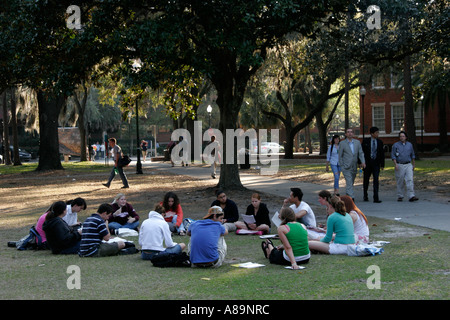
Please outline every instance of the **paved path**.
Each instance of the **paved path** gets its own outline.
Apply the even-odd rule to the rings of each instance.
[[[354,186],[356,196],[355,200],[358,206],[366,215],[388,219],[399,219],[399,221],[415,225],[441,230],[450,231],[450,199],[439,198],[432,192],[417,192],[417,196],[421,200],[411,203],[409,201],[397,202],[396,189],[384,190],[380,190],[380,198],[383,202],[379,204],[371,202],[364,202],[362,196],[363,192],[361,183]],[[305,194],[316,194],[321,190],[325,189],[333,192],[332,185],[322,185],[279,179],[274,179],[269,176],[263,176],[255,174],[251,174],[241,171],[241,182],[247,188],[274,195],[287,196],[291,187],[300,187]],[[186,167],[171,167],[170,162],[147,162],[142,164],[144,168],[146,167],[191,176],[200,179],[211,179],[209,167],[197,165]],[[370,186],[369,191],[370,198],[372,190]],[[345,190],[343,185],[340,190]]]

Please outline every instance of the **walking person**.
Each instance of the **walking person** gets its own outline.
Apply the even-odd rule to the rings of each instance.
[[[364,201],[369,201],[368,196],[368,191],[370,176],[373,175],[373,199],[374,203],[379,203],[383,202],[379,198],[379,178],[380,170],[383,170],[385,165],[385,158],[384,153],[383,142],[378,138],[379,134],[379,129],[376,127],[371,127],[369,131],[371,136],[371,137],[364,139],[362,143],[362,147],[364,154],[366,165],[364,172],[363,179],[363,183]]]
[[[114,138],[110,138],[109,141],[109,145],[112,150],[112,153],[114,162],[114,166],[110,174],[110,176],[107,183],[102,185],[108,188],[109,188],[112,181],[118,172],[120,176],[123,184],[123,188],[129,188],[129,186],[127,178],[124,172],[122,167],[119,165],[119,162],[122,157],[122,151],[121,147],[117,144],[117,140]]]
[[[339,195],[339,182],[341,170],[341,168],[339,164],[339,157],[338,153],[340,140],[339,135],[334,135],[331,140],[331,142],[327,152],[327,157],[326,172],[329,172],[329,167],[330,165],[334,176],[334,193],[335,195]]]
[[[148,142],[144,140],[142,140],[141,143],[141,150],[143,158],[143,162],[147,161],[146,160],[146,158],[148,150]]]
[[[220,161],[220,145],[215,136],[211,136],[211,140],[209,144],[208,143],[208,148],[212,148],[210,155],[208,155],[209,161],[211,164],[211,176],[214,180],[216,177],[216,169],[217,165]]]
[[[357,172],[358,163],[358,159],[360,160],[362,168],[366,167],[363,150],[359,141],[353,138],[353,130],[350,128],[346,130],[346,139],[340,143],[338,152],[339,158],[339,163],[342,169],[342,172],[346,182],[346,194],[354,199],[354,192],[353,187]]]
[[[399,141],[392,146],[391,157],[394,163],[395,167],[395,174],[397,185],[397,194],[398,198],[397,201],[402,201],[404,197],[404,189],[406,184],[406,189],[409,200],[411,202],[419,200],[415,195],[414,188],[413,176],[413,172],[415,167],[415,155],[413,147],[411,143],[407,141],[407,135],[405,131],[399,131]]]

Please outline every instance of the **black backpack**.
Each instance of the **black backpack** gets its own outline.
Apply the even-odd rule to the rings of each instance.
[[[184,252],[180,253],[182,254],[174,253],[168,253],[158,254],[154,256],[151,260],[152,264],[156,267],[162,267],[160,268],[169,267],[190,267],[191,263],[190,262],[189,256]]]
[[[36,229],[35,230],[35,226],[32,226],[28,235],[16,242],[16,248],[19,250],[38,250],[47,249],[47,247],[46,243],[43,243],[40,235]]]

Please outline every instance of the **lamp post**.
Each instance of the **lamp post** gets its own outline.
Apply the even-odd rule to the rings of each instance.
[[[137,159],[136,170],[136,174],[143,174],[142,170],[141,155],[140,143],[139,130],[139,122],[138,101],[138,97],[135,102],[136,120],[136,132],[137,152]],[[134,60],[132,67],[134,72],[138,73],[142,65],[141,64],[141,60],[138,58]]]
[[[365,134],[364,125],[365,127],[364,118],[364,100],[366,92],[366,90],[364,86],[363,85],[360,89],[360,94],[362,98],[361,119],[362,117],[362,128],[363,140],[365,136]]]
[[[135,103],[136,111],[136,127],[137,155],[136,174],[143,174],[142,168],[141,157],[140,141],[139,132],[139,120],[138,105],[138,101],[137,99]]]
[[[209,128],[211,128],[211,117],[212,109],[211,105],[208,105],[207,110],[207,111],[209,115]]]
[[[424,114],[423,101],[424,97],[423,94],[420,98],[420,102],[421,118],[421,151],[424,152],[424,140],[423,142],[424,134]]]

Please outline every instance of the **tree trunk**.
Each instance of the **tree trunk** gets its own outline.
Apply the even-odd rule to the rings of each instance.
[[[22,165],[19,154],[18,133],[17,125],[16,104],[16,95],[15,97],[16,90],[13,86],[10,90],[11,112],[12,138],[13,136],[13,165],[16,166]]]
[[[80,146],[81,148],[80,161],[88,161],[86,150],[87,141],[86,138],[86,130],[85,115],[88,93],[89,95],[88,89],[84,83],[82,85],[83,92],[83,96],[80,103],[80,99],[78,97],[76,91],[73,95],[78,114],[78,125],[80,133],[80,139],[81,141]]]
[[[285,125],[286,137],[286,143],[285,150],[284,159],[293,159],[293,150],[295,134],[293,131],[292,124],[291,126],[290,121],[287,121],[283,124]]]
[[[38,90],[37,95],[39,114],[40,141],[39,152],[39,163],[36,171],[57,170],[63,170],[60,159],[58,132],[58,117],[62,106],[65,100],[65,98],[61,96],[55,97],[48,97],[42,90]]]
[[[406,56],[403,61],[404,85],[404,90],[405,100],[404,104],[405,114],[405,123],[406,131],[408,135],[408,141],[413,144],[414,151],[416,155],[416,159],[418,159],[418,152],[416,134],[416,130],[414,116],[414,107],[412,91],[411,69],[410,60],[410,56]]]
[[[238,118],[239,110],[244,98],[245,84],[242,89],[243,82],[242,78],[240,85],[237,84],[238,80],[224,74],[224,77],[218,81],[213,81],[217,91],[217,98],[216,102],[220,111],[220,117],[219,130],[223,133],[222,158],[223,162],[220,171],[220,178],[217,187],[226,190],[237,190],[244,189],[240,179],[239,169],[237,162],[237,150],[234,140],[230,141],[227,141],[226,129],[231,129],[235,130]],[[231,163],[227,163],[227,144],[234,144],[234,156]]]
[[[2,94],[3,112],[3,135],[4,161],[5,165],[11,165],[11,155],[9,147],[10,146],[9,139],[9,129],[8,120],[7,103],[7,99],[6,95],[7,91],[6,89]]]
[[[321,155],[326,154],[328,149],[327,140],[327,127],[323,121],[321,112],[320,114],[319,112],[315,117],[319,135],[320,149],[319,154]]]

